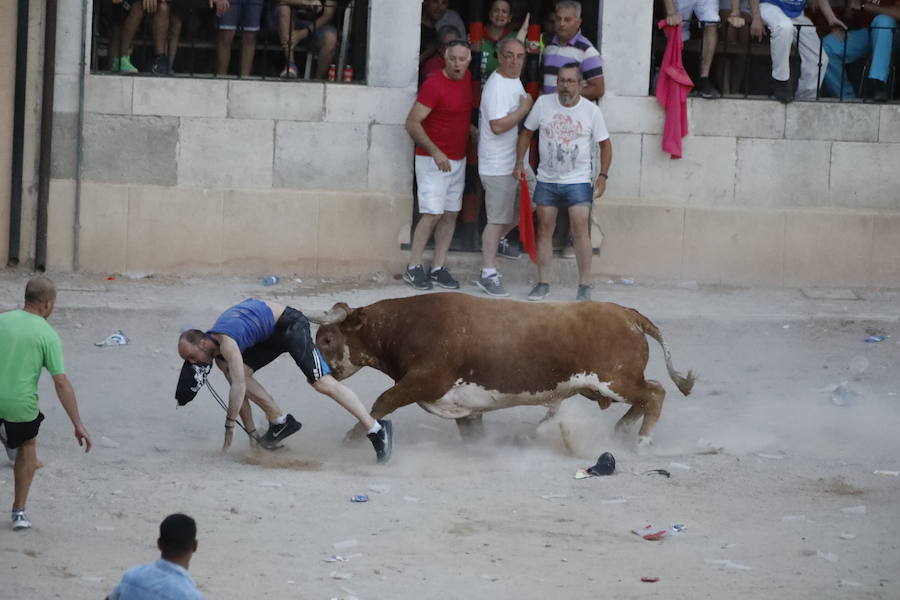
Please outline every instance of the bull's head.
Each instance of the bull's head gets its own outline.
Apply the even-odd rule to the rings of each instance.
[[[330,310],[320,314],[314,314],[305,313],[310,321],[320,325],[316,335],[316,343],[332,370],[332,374],[336,379],[341,380],[351,376],[363,366],[362,362],[353,362],[351,357],[357,354],[360,349],[353,347],[356,332],[361,326],[362,322],[357,316],[358,310],[351,309],[347,304],[341,302],[334,305]]]

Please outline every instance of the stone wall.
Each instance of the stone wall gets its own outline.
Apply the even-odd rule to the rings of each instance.
[[[415,95],[418,40],[371,36],[367,84],[242,80],[230,78],[165,78],[86,74],[82,136],[79,268],[86,271],[226,272],[263,271],[341,274],[388,268],[401,260],[400,243],[408,242],[412,201],[412,145],[403,125]],[[77,136],[77,77],[70,78],[65,64],[59,65],[51,199],[49,264],[55,268],[72,269]],[[395,27],[418,31],[418,5],[374,0],[369,22],[373,32]]]
[[[392,34],[370,36],[368,85],[86,75],[79,268],[86,271],[235,272],[288,271],[342,274],[401,268],[412,213],[411,144],[401,125],[415,95],[419,3],[372,0],[370,30]],[[660,149],[663,114],[655,98],[648,96],[652,0],[604,3],[602,31],[607,93],[601,104],[612,135],[614,157],[607,194],[594,210],[596,241],[602,235],[601,255],[593,262],[596,276],[627,275],[649,279],[773,285],[900,286],[900,105],[795,103],[786,107],[770,100],[689,101],[691,135],[684,140],[684,159],[672,160]],[[73,268],[76,125],[78,70],[70,64],[78,48],[59,51],[49,259],[54,268]],[[75,18],[81,2],[61,0],[61,21]]]

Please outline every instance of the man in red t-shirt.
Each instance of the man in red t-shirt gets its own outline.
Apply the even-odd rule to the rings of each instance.
[[[449,42],[444,53],[445,67],[424,81],[406,121],[406,129],[416,144],[415,169],[418,191],[417,196],[420,218],[414,230],[409,264],[402,278],[416,290],[430,290],[435,282],[446,289],[459,289],[459,284],[445,267],[448,250],[452,239],[464,189],[467,141],[470,130],[471,111],[474,105],[469,68],[471,53],[468,43],[460,39]],[[426,273],[422,263],[422,254],[433,231],[435,240],[433,261],[430,273]]]
[[[872,99],[877,102],[884,102],[890,98],[891,92],[886,85],[893,52],[900,47],[900,31],[897,24],[900,19],[900,0],[850,0],[844,11],[843,18],[851,30],[836,29],[823,39],[823,48],[829,60],[825,78],[825,88],[836,97],[853,98],[857,95],[846,73],[845,65],[869,57],[871,61],[866,75]]]

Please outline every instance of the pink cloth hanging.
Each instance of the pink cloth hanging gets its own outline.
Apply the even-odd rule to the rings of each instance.
[[[657,26],[664,30],[668,39],[656,86],[656,96],[665,112],[665,122],[662,140],[662,149],[671,154],[672,159],[682,158],[682,138],[688,134],[687,97],[694,84],[684,68],[682,61],[682,25],[667,26],[665,20],[661,20]]]

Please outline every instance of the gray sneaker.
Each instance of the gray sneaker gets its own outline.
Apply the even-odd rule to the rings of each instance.
[[[592,286],[588,284],[579,284],[576,296],[576,301],[591,301],[591,294]]]
[[[422,265],[417,265],[412,267],[408,267],[403,276],[403,280],[415,289],[418,290],[432,290],[433,285]]]
[[[549,284],[545,283],[537,283],[528,295],[528,301],[540,301],[545,299],[549,295],[550,289]]]
[[[14,509],[12,512],[12,530],[21,530],[33,527],[31,523],[23,509]]]
[[[476,281],[476,285],[488,295],[498,297],[507,297],[509,294],[502,285],[501,278],[499,274],[486,277],[481,277]]]

